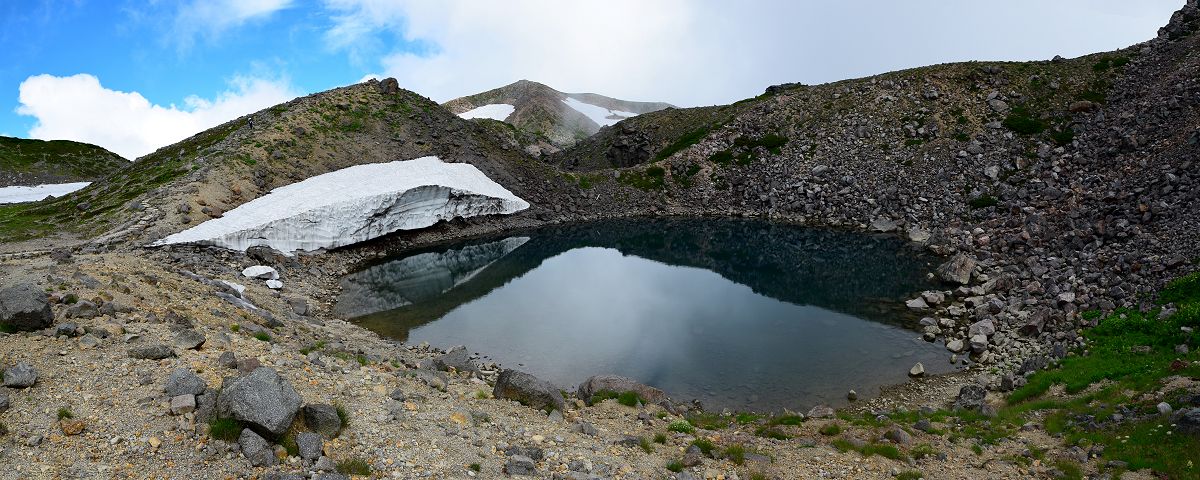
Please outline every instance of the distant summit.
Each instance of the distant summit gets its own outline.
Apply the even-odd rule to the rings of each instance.
[[[19,185],[30,185],[93,181],[130,164],[130,162],[116,154],[96,145],[64,140],[44,141],[0,136],[0,187]]]
[[[674,107],[670,104],[659,102],[639,102],[622,100],[591,93],[564,93],[543,84],[526,80],[521,80],[509,85],[477,94],[458,98],[447,102],[442,105],[462,118],[488,118],[508,123],[523,131],[544,137],[555,149],[566,148],[598,132],[601,127],[612,125],[624,119],[641,114]]]

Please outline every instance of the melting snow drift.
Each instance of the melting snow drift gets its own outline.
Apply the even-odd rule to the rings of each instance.
[[[487,118],[500,121],[503,121],[515,111],[515,106],[507,104],[490,104],[475,108],[457,115],[465,119],[482,118]]]
[[[472,165],[463,163],[444,163],[436,157],[430,156],[407,161],[360,165],[317,176],[275,189],[266,195],[236,207],[217,218],[159,240],[153,246],[184,243],[218,246],[243,251],[252,246],[265,245],[286,253],[344,246],[379,237],[396,231],[428,227],[444,219],[496,214],[509,214],[528,208],[529,204],[489,178]]]
[[[43,200],[49,196],[59,197],[81,189],[89,185],[91,182],[74,182],[76,183],[51,184],[32,186],[18,186],[0,187],[0,204],[13,203],[31,202]]]
[[[562,101],[572,108],[583,114],[601,126],[611,126],[624,119],[638,115],[637,113],[618,111],[580,101],[574,98],[568,97]]]

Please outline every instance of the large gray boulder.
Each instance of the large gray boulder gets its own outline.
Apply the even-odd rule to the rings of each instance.
[[[217,399],[217,411],[221,417],[230,417],[249,424],[259,430],[275,436],[283,434],[292,423],[303,402],[301,398],[286,379],[282,377],[273,369],[266,367],[259,367],[249,374],[229,381],[220,392]]]
[[[973,383],[969,383],[962,386],[954,404],[954,410],[980,411],[984,404],[987,392],[984,387]]]
[[[565,412],[565,401],[560,391],[552,384],[526,373],[505,368],[500,374],[494,387],[493,394],[496,398],[515,400],[523,404],[539,410],[549,410],[554,409]]]
[[[958,253],[948,261],[937,268],[936,272],[939,278],[946,282],[962,285],[966,285],[970,283],[971,276],[976,266],[976,261],[972,258],[962,253]]]
[[[663,390],[648,386],[626,377],[614,375],[596,375],[589,378],[579,385],[577,392],[577,396],[590,404],[593,396],[597,393],[605,391],[617,393],[634,392],[647,404],[659,404],[669,399]]]
[[[33,284],[25,283],[11,286],[0,290],[0,325],[17,330],[36,330],[49,327],[53,322],[54,317],[49,302],[47,293]]]

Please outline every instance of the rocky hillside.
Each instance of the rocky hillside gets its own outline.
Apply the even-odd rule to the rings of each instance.
[[[19,185],[31,185],[88,181],[94,181],[130,164],[127,160],[99,146],[64,140],[45,141],[0,136],[0,187]]]
[[[502,136],[495,128],[459,118],[426,98],[398,88],[395,80],[373,81],[307,96],[234,120],[157,151],[85,189],[59,199],[32,206],[0,206],[0,240],[19,240],[62,229],[88,238],[103,234],[97,245],[127,244],[122,239],[142,244],[179,231],[269,192],[273,188],[353,165],[437,155],[447,162],[469,162],[511,191],[536,205],[524,215],[537,215],[557,203],[545,199],[560,195],[567,182],[548,168],[531,161],[514,138]]]
[[[526,80],[521,80],[512,84],[477,94],[458,98],[442,105],[456,114],[465,114],[490,105],[507,106],[512,108],[497,109],[493,119],[503,121],[516,127],[520,131],[533,134],[546,140],[550,146],[534,144],[527,150],[534,155],[552,152],[562,148],[566,148],[598,132],[603,127],[642,114],[672,108],[669,104],[658,102],[638,102],[622,100],[591,93],[563,93],[543,84]]]

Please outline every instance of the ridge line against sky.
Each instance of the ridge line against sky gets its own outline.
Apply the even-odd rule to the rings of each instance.
[[[821,83],[925,65],[968,60],[1038,60],[1118,49],[1152,38],[1184,0],[1011,0],[997,3],[978,0],[845,1],[755,0],[734,3],[716,0],[612,0],[607,2],[424,0],[186,0],[168,2],[123,0],[11,0],[0,5],[0,135],[82,141],[102,146],[130,159],[234,118],[307,94],[353,83],[369,77],[397,77],[401,86],[440,101],[492,89],[523,78],[542,82],[562,91],[592,92],[629,100],[663,101],[682,106],[722,104],[757,95],[768,85],[787,82]]]

